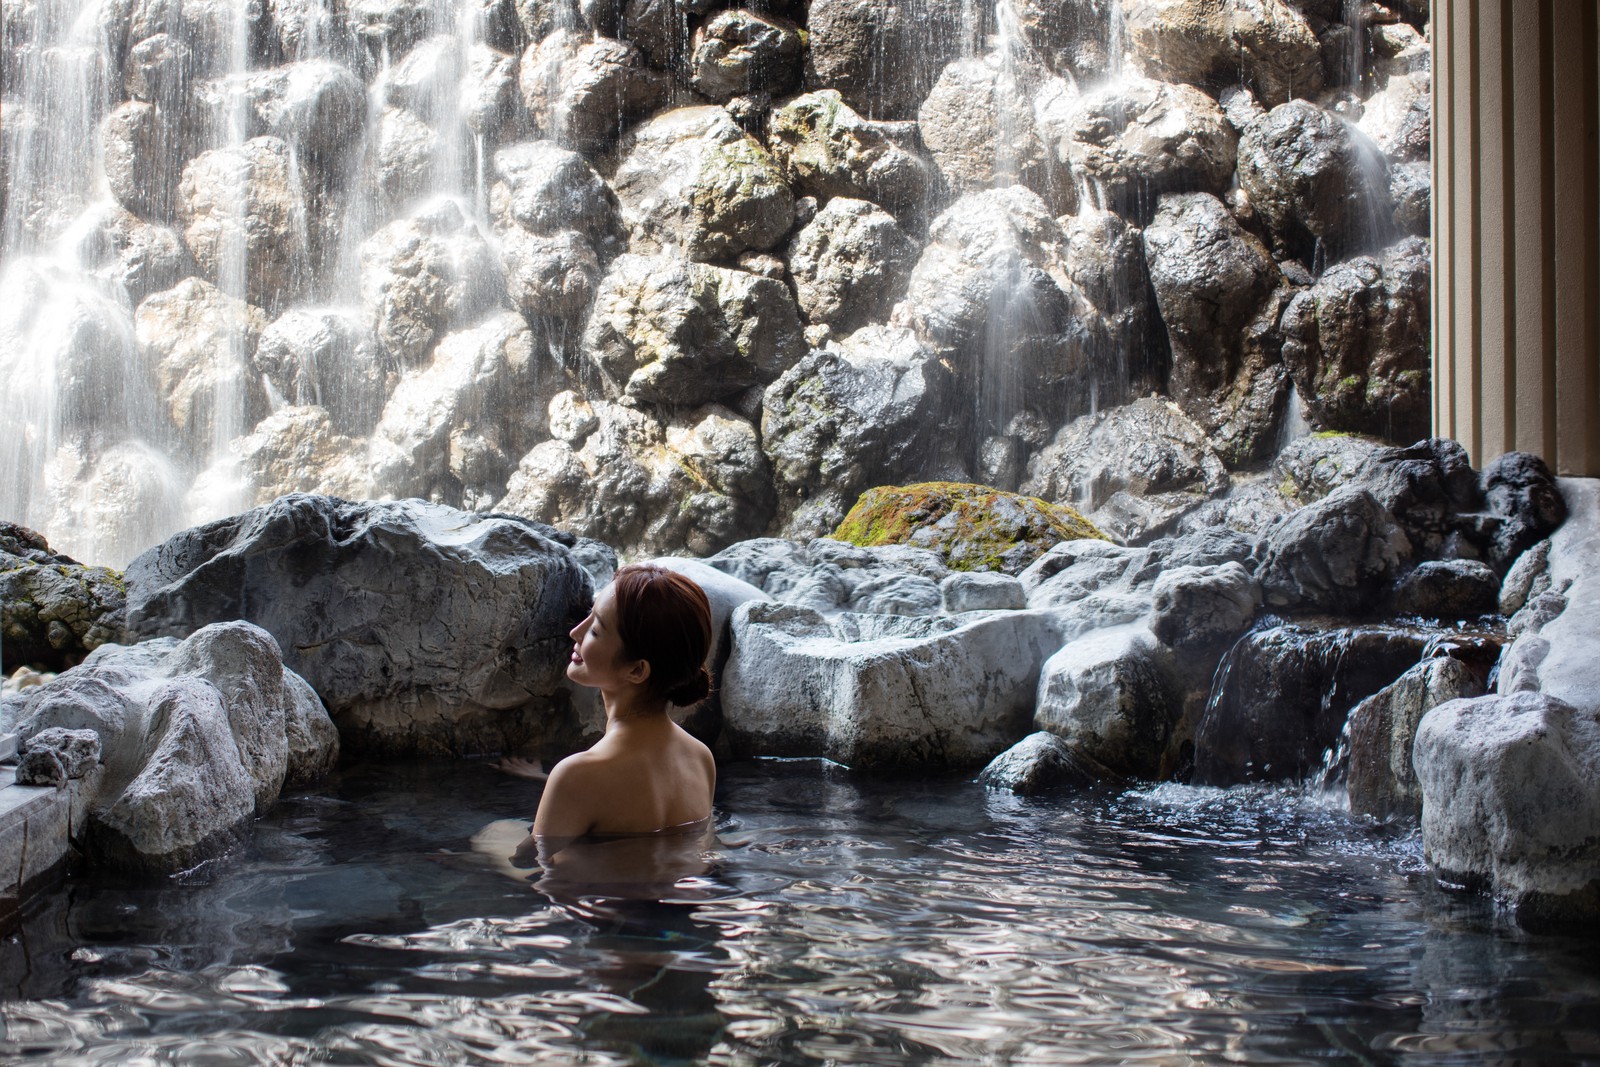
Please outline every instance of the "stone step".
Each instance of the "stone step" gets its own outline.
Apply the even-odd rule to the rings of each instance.
[[[91,799],[103,770],[98,767],[88,775],[58,788],[17,785],[15,766],[0,766],[0,921],[14,914],[36,893],[50,887],[64,875],[70,838],[82,832]],[[10,739],[14,755],[15,738]]]

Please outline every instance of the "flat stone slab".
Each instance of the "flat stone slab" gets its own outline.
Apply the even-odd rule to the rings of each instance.
[[[104,769],[97,767],[84,777],[59,788],[16,785],[14,766],[0,766],[0,919],[15,913],[33,894],[52,884],[62,873],[71,835],[81,832],[88,813],[88,807]]]

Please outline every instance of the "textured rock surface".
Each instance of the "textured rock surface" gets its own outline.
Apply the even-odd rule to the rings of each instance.
[[[1424,854],[1431,866],[1448,881],[1486,890],[1513,907],[1522,922],[1600,923],[1600,710],[1575,708],[1550,694],[1527,691],[1450,701],[1428,712],[1418,728],[1414,756],[1416,775],[1421,787]]]
[[[832,198],[794,237],[789,248],[789,265],[800,309],[810,323],[826,323],[843,333],[885,317],[891,303],[901,292],[916,257],[917,246],[890,214],[865,201],[841,196]]]
[[[85,567],[69,557],[53,552],[42,536],[26,528],[0,520],[0,661],[10,669],[26,665],[57,672],[78,662],[96,647],[124,639],[125,588],[119,574],[105,567]]]
[[[203,273],[215,284],[228,284],[224,273],[230,269],[243,270],[244,290],[253,304],[275,308],[296,294],[303,284],[306,249],[297,211],[301,175],[297,173],[287,144],[278,137],[257,137],[236,148],[211,150],[194,159],[186,168],[179,188],[179,211],[185,243]]]
[[[951,568],[961,570],[998,570],[1014,574],[1024,569],[1050,547],[1062,541],[1104,536],[1070,507],[969,484],[936,482],[897,487],[880,487],[864,493],[833,535],[837,539],[863,546],[902,544],[937,551]]]
[[[287,663],[322,695],[349,748],[394,753],[464,753],[550,742],[572,727],[565,717],[564,673],[569,629],[588,607],[590,578],[551,530],[507,517],[480,517],[415,500],[386,504],[348,504],[331,498],[296,495],[236,517],[185,532],[137,559],[129,568],[131,631],[142,636],[187,633],[215,620],[246,618],[277,637]]]
[[[1227,4],[1196,0],[1133,0],[1124,11],[1127,36],[1142,64],[1154,76],[1206,86],[1247,83],[1268,106],[1314,94],[1322,85],[1320,45],[1304,14],[1287,0],[1246,0]]]
[[[854,766],[964,767],[981,764],[1025,735],[1039,666],[1059,642],[1050,613],[1014,611],[934,618],[844,614],[829,618],[807,608],[758,602],[742,606],[733,616],[734,652],[725,672],[722,701],[734,754],[821,756]]]
[[[1078,754],[1062,739],[1047,731],[1038,731],[1029,735],[993,759],[978,776],[978,783],[992,789],[1004,789],[1020,795],[1033,795],[1060,788],[1089,786],[1104,782],[1116,782],[1116,777],[1109,770],[1095,766]]]
[[[1403,673],[1395,682],[1364,700],[1352,710],[1348,723],[1349,749],[1346,788],[1352,812],[1381,818],[1418,818],[1422,809],[1422,792],[1413,767],[1413,746],[1420,721],[1432,708],[1452,700],[1481,696],[1483,689],[1481,681],[1462,661],[1447,656],[1428,659]]]
[[[827,89],[803,95],[772,111],[768,133],[771,150],[800,191],[820,198],[855,197],[881,206],[905,223],[920,217],[939,182],[936,167],[916,150],[915,128],[905,123],[874,122],[864,118],[843,101],[836,90]]]
[[[58,760],[67,779],[97,758],[106,764],[90,802],[85,851],[95,865],[171,874],[224,851],[248,832],[249,820],[271,808],[285,783],[307,782],[330,770],[339,753],[339,738],[314,691],[284,666],[275,640],[259,627],[241,621],[203,627],[183,642],[167,637],[129,646],[105,645],[77,667],[23,692],[16,727],[25,747],[63,751],[54,739],[86,733],[85,743],[64,746],[71,760]]]
[[[1154,778],[1170,772],[1174,757],[1167,752],[1180,707],[1173,694],[1161,648],[1148,629],[1135,625],[1097,630],[1061,647],[1041,667],[1034,724],[1061,737],[1074,755],[1124,776]]]
[[[976,28],[969,21],[969,9],[957,0],[917,0],[887,8],[867,0],[815,0],[808,8],[809,47],[806,54],[805,81],[807,89],[834,88],[858,111],[876,120],[912,118],[918,104],[924,99],[946,61],[962,51]],[[894,77],[883,77],[884,71],[895,71]]]
[[[1257,575],[1262,587],[1265,603],[1276,608],[1356,613],[1377,605],[1388,583],[1411,556],[1411,544],[1389,511],[1369,492],[1358,486],[1349,486],[1289,516],[1269,533]]]

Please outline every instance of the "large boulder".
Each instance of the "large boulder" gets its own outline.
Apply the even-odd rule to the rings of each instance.
[[[923,216],[939,184],[937,168],[918,151],[917,127],[911,123],[874,122],[863,118],[844,101],[836,90],[826,89],[799,96],[771,112],[766,136],[772,153],[801,192],[822,199],[850,196],[882,206],[905,225],[913,225]]]
[[[756,427],[732,411],[710,404],[664,422],[640,410],[605,401],[586,402],[569,393],[557,396],[550,404],[552,439],[536,446],[522,457],[495,509],[544,522],[611,544],[629,555],[670,553],[707,556],[735,541],[758,534],[767,527],[773,512],[771,476]]]
[[[1195,87],[1141,79],[1119,80],[1080,94],[1057,82],[1043,89],[1037,103],[1042,137],[1055,166],[1088,184],[1101,204],[1124,214],[1145,217],[1157,194],[1169,191],[1203,191],[1221,195],[1231,184],[1237,149],[1237,135],[1215,100]]]
[[[505,146],[493,154],[495,181],[490,190],[490,209],[503,227],[517,226],[535,234],[552,235],[576,230],[608,253],[617,251],[622,237],[618,200],[607,184],[582,156],[551,141],[528,141]]]
[[[1426,240],[1412,236],[1374,256],[1360,256],[1332,266],[1309,288],[1295,295],[1284,311],[1281,328],[1284,339],[1282,353],[1315,424],[1330,430],[1373,434],[1397,441],[1410,441],[1427,434],[1431,419],[1430,247]]]
[[[245,90],[250,112],[250,134],[280,138],[292,147],[300,163],[326,183],[342,178],[349,154],[360,146],[369,101],[361,81],[348,67],[328,59],[311,59],[279,66],[250,75]]]
[[[1498,521],[1493,524],[1486,555],[1497,567],[1505,569],[1524,552],[1562,525],[1568,516],[1568,505],[1563,492],[1543,460],[1531,453],[1507,452],[1487,464],[1482,471],[1481,484],[1486,505]]]
[[[305,286],[308,251],[302,217],[304,183],[288,144],[279,137],[255,137],[236,147],[213,149],[199,155],[185,167],[179,190],[179,213],[185,244],[204,275],[213,283],[225,286],[239,283],[230,276],[236,270],[242,270],[243,296],[256,305],[273,309],[288,302]]]
[[[394,370],[388,359],[349,311],[332,308],[296,308],[280,316],[262,330],[253,354],[253,364],[268,384],[275,404],[316,405],[325,408],[347,434],[364,434],[377,422],[392,385],[390,377]]]
[[[470,329],[453,332],[439,340],[430,363],[407,372],[395,387],[372,437],[373,480],[395,494],[449,500],[474,510],[485,509],[498,499],[518,458],[543,437],[549,400],[566,386],[565,376],[519,315],[505,311]]]
[[[1419,817],[1422,807],[1422,792],[1413,767],[1413,747],[1419,723],[1431,709],[1448,701],[1479,696],[1483,693],[1482,681],[1464,661],[1448,656],[1439,656],[1415,665],[1388,686],[1359,703],[1352,711],[1346,726],[1349,742],[1346,788],[1351,812],[1382,819]]]
[[[395,486],[375,484],[365,442],[340,431],[345,424],[334,419],[326,409],[315,405],[285,406],[260,421],[249,433],[231,442],[228,456],[221,458],[196,478],[194,491],[203,493],[212,479],[242,487],[245,495],[241,506],[260,506],[291,492],[306,492],[352,499],[370,499]],[[166,531],[146,542],[159,540]]]
[[[1600,924],[1600,709],[1575,707],[1548,693],[1523,691],[1446,702],[1430,711],[1418,726],[1413,759],[1422,794],[1423,853],[1436,872],[1449,882],[1485,890],[1510,906],[1523,924]]]
[[[751,386],[769,384],[801,356],[804,344],[794,299],[781,281],[737,270],[698,263],[673,255],[647,256],[628,254],[615,259],[599,290],[583,338],[583,350],[614,394],[647,403],[686,406],[733,398]]]
[[[28,528],[0,520],[0,662],[12,670],[26,664],[45,671],[61,671],[78,662],[96,647],[124,639],[125,590],[119,574],[109,568],[85,565],[52,550],[44,538]]]
[[[1278,609],[1356,614],[1371,609],[1384,599],[1390,583],[1412,557],[1412,545],[1392,515],[1370,492],[1359,486],[1345,487],[1287,517],[1269,532],[1257,573],[1267,605]]]
[[[880,487],[864,493],[833,534],[834,538],[859,546],[906,545],[938,552],[950,568],[961,570],[999,570],[1013,575],[1024,570],[1053,545],[1082,538],[1103,539],[1104,535],[1068,506],[970,484],[931,482],[898,487]]]
[[[1431,73],[1426,69],[1387,77],[1383,86],[1364,101],[1358,127],[1376,143],[1392,163],[1415,162],[1427,163],[1431,158],[1432,94]]]
[[[886,318],[891,304],[900,295],[917,255],[917,245],[890,214],[866,201],[841,196],[831,199],[790,242],[788,264],[800,309],[811,324],[827,323],[836,333],[846,333]]]
[[[1035,731],[996,757],[977,776],[978,783],[990,789],[1003,789],[1024,796],[1073,787],[1081,788],[1104,782],[1117,782],[1117,777],[1107,769],[1097,766],[1075,751],[1066,741],[1047,731]]]
[[[946,61],[963,52],[975,39],[978,28],[969,17],[970,7],[957,0],[915,0],[887,8],[870,0],[813,0],[807,11],[808,46],[805,69],[806,89],[836,89],[854,109],[873,119],[906,119],[914,117],[918,104],[924,100]]]
[[[292,495],[237,516],[186,531],[137,558],[128,570],[130,631],[138,635],[187,634],[213,621],[244,618],[276,636],[287,665],[310,682],[327,704],[348,748],[388,753],[457,754],[569,742],[572,726],[564,672],[570,626],[586,611],[592,592],[589,576],[553,530],[506,516],[481,517],[416,500],[357,505],[326,497]]]
[[[522,58],[519,79],[524,104],[534,127],[541,136],[590,156],[610,146],[626,121],[657,106],[666,88],[666,79],[645,65],[642,53],[631,43],[585,34],[562,27],[531,44]]]
[[[737,755],[820,756],[856,767],[893,766],[925,769],[978,766],[1026,734],[1040,665],[1059,642],[1050,613],[1013,611],[933,618],[845,613],[829,618],[812,609],[753,601],[733,613],[734,651],[724,674],[722,701],[732,751]]]
[[[131,304],[136,307],[147,295],[170,288],[195,269],[177,232],[168,227],[151,223],[116,205],[106,205],[99,215],[99,221],[79,245],[79,258],[99,278],[126,293]]]
[[[169,290],[151,295],[140,304],[134,316],[135,336],[161,402],[182,439],[202,455],[251,426],[267,412],[267,397],[250,361],[269,319],[265,312],[199,278],[186,278]]]
[[[1280,273],[1264,246],[1243,228],[1220,200],[1207,193],[1165,194],[1142,236],[1151,286],[1171,344],[1171,366],[1168,391],[1190,416],[1212,436],[1220,454],[1233,465],[1266,458],[1275,448],[1289,384],[1276,345],[1277,318],[1282,306]]]
[[[249,822],[273,806],[284,786],[312,781],[334,766],[340,739],[314,691],[284,666],[277,643],[261,628],[242,621],[204,626],[185,641],[167,637],[129,646],[106,644],[78,666],[22,693],[15,727],[24,745],[61,731],[88,732],[96,740],[105,769],[90,799],[84,851],[94,865],[165,874],[185,869],[228,848],[248,832]]]
[[[1391,683],[1423,657],[1429,635],[1392,627],[1317,630],[1287,624],[1254,631],[1235,644],[1218,669],[1209,700],[1195,728],[1195,780],[1198,784],[1229,785],[1241,782],[1296,780],[1323,766],[1326,752],[1336,743],[1352,707]]]
[[[399,219],[382,227],[362,244],[360,286],[362,307],[383,352],[403,366],[422,362],[438,338],[451,329],[470,324],[504,299],[505,285],[499,263],[484,236],[452,202],[440,203],[412,217]]]
[[[696,261],[732,260],[747,249],[768,250],[787,234],[794,222],[794,197],[776,161],[758,141],[743,131],[723,107],[703,106],[672,109],[649,120],[630,134],[611,182],[633,234],[632,248],[639,253],[674,246]]]
[[[1171,742],[1181,707],[1174,694],[1164,651],[1147,628],[1136,624],[1093,631],[1070,642],[1051,655],[1040,670],[1034,725],[1062,737],[1074,755],[1121,775],[1152,778],[1168,775],[1175,765],[1177,755]]]
[[[121,205],[137,216],[162,223],[176,222],[179,202],[179,186],[188,157],[183,148],[183,135],[174,116],[158,110],[153,104],[135,100],[121,104],[110,112],[102,122],[100,132],[102,167],[111,193]]]
[[[984,56],[957,60],[947,65],[917,112],[923,140],[942,172],[950,190],[957,195],[1018,181],[1039,192],[1058,214],[1072,213],[1077,203],[1076,188],[1068,171],[1052,167],[1035,122],[1032,94],[1045,75],[1024,60],[992,52]]]
[[[1261,586],[1239,561],[1229,560],[1219,564],[1204,566],[1182,565],[1163,568],[1152,589],[1152,609],[1148,625],[1152,633],[1164,644],[1181,653],[1217,652],[1232,642],[1251,622],[1261,601]]]
[[[805,356],[766,390],[762,418],[762,447],[771,461],[778,500],[778,521],[794,536],[817,536],[832,530],[866,489],[888,482],[936,474],[949,451],[950,425],[944,411],[953,382],[934,352],[903,328],[868,326],[839,342],[831,342]]]
[[[1238,180],[1253,207],[1292,252],[1310,262],[1319,249],[1330,261],[1381,247],[1391,220],[1389,165],[1382,152],[1365,134],[1340,116],[1305,100],[1294,100],[1276,107],[1263,119],[1247,128],[1239,143]]]
[[[690,84],[702,95],[718,103],[753,92],[782,96],[798,87],[804,41],[796,27],[785,19],[739,8],[718,12],[695,30],[691,45]]]
[[[1246,0],[1221,4],[1211,0],[1133,0],[1123,6],[1124,31],[1130,52],[1151,76],[1215,89],[1244,82],[1270,107],[1292,99],[1312,95],[1322,87],[1323,77],[1320,43],[1305,15],[1290,0]]]
[[[1057,433],[1053,442],[1029,461],[1027,478],[1020,488],[1023,493],[1075,506],[1101,531],[1121,542],[1141,541],[1169,531],[1184,514],[1227,489],[1229,482],[1225,466],[1199,427],[1170,402],[1147,397],[1127,405],[1080,417]]]
[[[763,589],[773,600],[826,613],[841,611],[901,615],[937,615],[943,607],[944,584],[954,573],[967,578],[965,572],[952,572],[934,551],[895,544],[865,548],[825,537],[803,542],[772,538],[758,538],[729,546],[707,560],[707,564]],[[1023,605],[1005,604],[1006,610]]]

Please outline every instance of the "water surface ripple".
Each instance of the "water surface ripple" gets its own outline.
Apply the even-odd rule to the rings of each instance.
[[[1595,940],[1522,933],[1484,903],[1437,889],[1421,861],[1417,839],[1362,824],[1287,790],[1156,786],[1126,794],[1026,800],[987,792],[961,779],[883,782],[820,763],[764,761],[725,768],[718,804],[721,846],[705,874],[682,880],[661,900],[566,892],[553,897],[498,870],[468,844],[487,822],[532,813],[533,790],[478,763],[351,768],[312,793],[286,799],[242,851],[177,880],[151,885],[82,880],[53,895],[9,933],[0,974],[0,1054],[6,1061],[66,1064],[516,1064],[520,1063],[909,1064],[954,1060],[981,1064],[1600,1063],[1600,957]]]

